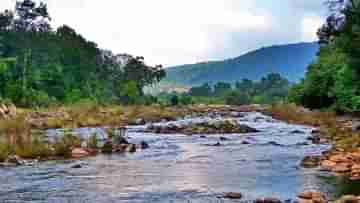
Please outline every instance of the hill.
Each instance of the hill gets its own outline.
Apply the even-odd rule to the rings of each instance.
[[[248,53],[238,57],[221,61],[208,62],[202,63],[184,65],[173,67],[169,67],[167,70],[167,77],[164,81],[184,85],[199,85],[208,82],[214,83],[219,81],[234,82],[245,78],[253,80],[258,80],[262,77],[270,73],[279,73],[283,76],[291,81],[297,81],[304,77],[308,65],[314,61],[319,50],[319,46],[317,42],[313,42],[311,43],[300,43],[296,44],[280,45],[262,48]]]

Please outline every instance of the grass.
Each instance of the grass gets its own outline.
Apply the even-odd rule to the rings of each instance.
[[[292,123],[307,125],[312,126],[319,127],[320,133],[323,137],[331,141],[338,147],[349,150],[360,147],[360,134],[358,133],[352,132],[352,129],[346,128],[338,121],[336,113],[332,112],[310,111],[292,104],[282,104],[280,105],[274,105],[266,111],[276,119],[283,120]]]

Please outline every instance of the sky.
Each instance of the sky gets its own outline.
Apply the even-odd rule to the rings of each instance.
[[[54,28],[64,24],[69,25],[88,39],[97,43],[100,48],[111,50],[115,53],[127,53],[139,56],[143,56],[150,65],[161,64],[169,66],[230,58],[238,56],[252,50],[271,45],[313,41],[317,40],[316,31],[323,23],[327,13],[323,0],[101,0],[44,0],[48,5],[52,19],[52,24]],[[0,0],[0,11],[14,7],[15,0]]]

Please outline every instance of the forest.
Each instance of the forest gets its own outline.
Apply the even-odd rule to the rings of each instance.
[[[53,29],[50,24],[52,19],[45,3],[37,3],[31,0],[16,1],[15,10],[6,10],[0,13],[0,87],[0,95],[2,99],[13,102],[18,106],[28,107],[47,106],[57,104],[69,104],[86,101],[102,103],[142,104],[152,102],[153,98],[149,96],[144,96],[143,87],[159,82],[166,74],[161,65],[151,66],[146,64],[143,57],[135,57],[128,54],[115,54],[107,50],[100,49],[96,43],[86,39],[72,28],[66,25]]]
[[[291,89],[289,95],[289,101],[313,109],[330,109],[339,112],[359,112],[360,110],[360,33],[360,1],[329,0],[327,4],[331,13],[326,22],[318,31],[319,42],[321,46],[317,61],[309,66],[305,79]]]
[[[235,82],[235,84],[224,82],[218,82],[212,85],[209,83],[205,83],[200,86],[195,86],[190,89],[189,92],[183,93],[178,93],[174,92],[170,93],[162,93],[159,97],[159,102],[171,105],[187,105],[196,103],[211,104],[245,105],[250,104],[273,104],[286,102],[289,89],[291,86],[291,82],[277,73],[272,73],[262,78],[259,81],[247,79],[243,79],[240,81]]]

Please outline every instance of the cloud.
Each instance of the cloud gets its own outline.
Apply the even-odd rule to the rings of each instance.
[[[274,44],[315,40],[316,27],[321,24],[324,14],[324,6],[321,1],[307,0],[194,0],[108,0],[101,1],[85,0],[47,0],[50,12],[54,20],[52,24],[56,27],[63,24],[68,24],[90,40],[97,42],[100,47],[112,50],[118,53],[126,52],[131,54],[144,56],[147,61],[152,64],[158,64],[171,65],[226,58],[237,56],[253,49]],[[12,8],[15,0],[1,0],[0,8]]]

